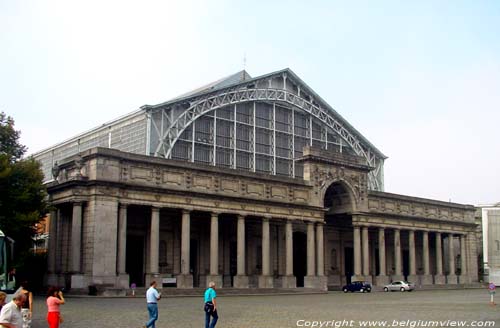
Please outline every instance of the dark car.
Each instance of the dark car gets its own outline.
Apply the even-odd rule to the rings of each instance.
[[[372,288],[371,284],[367,282],[361,281],[355,281],[342,287],[343,292],[345,293],[350,292],[354,292],[359,291],[363,293],[366,292],[371,292]]]

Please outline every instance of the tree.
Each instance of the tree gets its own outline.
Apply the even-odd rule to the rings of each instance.
[[[19,143],[20,132],[14,129],[14,120],[1,111],[0,116],[0,229],[7,235],[15,240],[15,252],[18,256],[29,250],[31,246],[35,223],[38,223],[47,210],[46,195],[46,190],[43,184],[43,174],[41,170],[40,164],[31,158],[25,159],[21,157],[25,154],[27,148]]]

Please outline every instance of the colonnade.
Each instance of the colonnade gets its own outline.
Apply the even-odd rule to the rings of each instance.
[[[377,285],[384,285],[390,280],[408,280],[414,282],[420,281],[421,284],[448,284],[467,283],[467,243],[467,234],[456,234],[458,233],[410,229],[406,229],[408,240],[407,250],[409,255],[408,262],[408,273],[406,278],[403,274],[401,233],[404,229],[396,227],[392,228],[353,224],[354,267],[354,280],[371,280],[372,275],[376,280]],[[370,227],[378,232],[378,262],[379,272],[375,277],[374,270],[370,270],[370,248],[369,231]],[[393,231],[393,270],[387,272],[386,249],[386,230]],[[422,246],[421,252],[422,256],[422,270],[417,276],[416,255],[416,233],[421,234]],[[455,238],[459,238],[461,262],[459,281],[457,281],[455,259],[456,261],[454,242]],[[430,269],[430,256],[429,233],[435,233],[435,254],[434,273]],[[448,266],[447,275],[444,274],[443,265],[443,254],[446,254],[446,259]],[[443,250],[443,237],[448,240],[446,253]]]
[[[307,236],[307,276],[303,278],[305,287],[326,289],[326,279],[324,279],[324,249],[323,222],[307,221],[269,217],[259,217],[251,216],[253,222],[257,219],[261,224],[261,242],[262,255],[261,273],[258,277],[258,288],[273,288],[278,283],[284,288],[295,288],[293,240],[294,228],[305,229]],[[54,210],[51,214],[52,220],[50,249],[48,259],[48,273],[65,272],[74,275],[84,274],[82,254],[82,223],[83,203],[75,201],[72,205],[72,211],[70,219],[71,233],[69,237],[63,237],[64,229],[56,228],[61,224],[60,211]],[[247,217],[243,214],[221,213],[211,212],[209,225],[210,231],[208,242],[210,258],[208,267],[210,272],[206,277],[207,282],[214,281],[219,286],[223,285],[223,277],[219,268],[219,218],[221,214],[235,218],[236,224],[236,242],[237,246],[236,265],[236,274],[233,278],[233,288],[249,288],[249,278],[246,265],[247,256],[256,254],[249,254],[245,240]],[[146,285],[152,280],[161,279],[159,264],[160,254],[160,214],[161,208],[152,206],[151,215],[146,233],[148,240],[146,244],[145,275]],[[191,210],[182,209],[180,219],[180,273],[175,275],[177,287],[182,288],[193,288],[193,278],[190,265],[191,257]],[[128,204],[117,204],[116,253],[116,276],[126,276],[127,258],[127,236]],[[271,243],[270,224],[271,220],[284,228],[284,274],[277,278],[271,267]],[[61,256],[61,238],[68,240],[70,264],[69,269],[55,259]]]
[[[381,226],[353,222],[353,240],[354,272],[353,279],[372,281],[378,285],[383,285],[390,281],[406,279],[423,284],[445,284],[468,283],[468,259],[473,257],[467,255],[467,234],[444,231],[433,231]],[[324,223],[311,220],[299,220],[271,217],[252,217],[252,222],[261,221],[261,254],[262,263],[257,283],[259,288],[295,288],[297,284],[294,274],[294,230],[306,231],[306,274],[304,278],[304,287],[326,289],[324,249]],[[82,230],[84,203],[75,201],[67,215],[71,215],[69,234],[65,238],[69,250],[61,245],[63,231],[57,209],[51,213],[50,236],[48,263],[48,273],[65,272],[77,276],[85,276],[84,263],[86,259],[82,258],[83,245],[86,241],[82,240]],[[247,256],[256,256],[246,250],[245,232],[248,217],[241,213],[224,213],[210,212],[210,234],[208,241],[210,258],[208,267],[209,273],[205,276],[207,281],[215,281],[218,286],[223,286],[223,277],[219,268],[219,224],[221,214],[235,218],[236,230],[236,274],[233,278],[233,288],[249,288],[249,278],[246,265]],[[104,274],[127,277],[126,267],[127,257],[127,227],[128,205],[115,203],[115,225],[105,245],[100,248],[104,251],[103,257],[116,260],[116,271],[112,264],[100,271]],[[149,228],[146,232],[148,237],[145,264],[146,284],[150,281],[161,277],[159,265],[160,255],[160,214],[161,208],[152,206]],[[180,248],[179,252],[180,272],[175,276],[178,288],[193,288],[193,277],[190,271],[191,211],[182,209],[180,219]],[[279,271],[281,275],[277,278],[271,262],[271,241],[270,226],[271,222],[284,228],[284,249],[280,256],[285,256],[283,269]],[[460,277],[455,276],[455,238],[459,238],[461,259]],[[407,277],[403,277],[403,249],[408,251],[408,268]],[[375,252],[369,248],[378,245],[378,272],[375,272],[374,261],[369,261]],[[387,239],[389,231],[393,238],[391,252],[387,252]],[[431,264],[430,233],[433,237],[435,255]],[[63,261],[56,259],[63,254],[68,258],[65,270],[60,269]],[[402,247],[401,232],[408,236],[406,247]],[[421,268],[417,271],[417,253],[421,254]],[[448,240],[447,249],[443,250],[443,238]],[[121,285],[127,286],[129,278],[123,278]],[[393,258],[388,260],[385,256],[392,252]],[[370,243],[370,235],[378,237]],[[443,272],[445,260],[448,270]],[[421,242],[421,251],[415,246]],[[86,268],[96,266],[87,264]],[[96,273],[90,273],[91,278]]]

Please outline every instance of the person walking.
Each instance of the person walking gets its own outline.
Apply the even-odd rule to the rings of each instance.
[[[23,281],[20,286],[20,287],[19,291],[25,295],[26,296],[25,300],[22,305],[22,309],[21,309],[23,320],[23,328],[30,328],[31,326],[32,317],[33,301],[33,296],[31,291],[29,291],[28,287],[28,283],[27,281]]]
[[[59,324],[63,322],[60,312],[60,305],[65,304],[65,300],[62,292],[59,288],[55,287],[50,287],[48,291],[48,296],[46,301],[48,310],[47,317],[47,321],[50,328],[59,328]]]
[[[215,282],[211,281],[208,287],[205,292],[204,297],[205,304],[204,308],[205,314],[205,328],[214,328],[218,320],[217,305],[216,299],[217,295],[215,289],[216,285]],[[211,319],[212,316],[212,321]]]
[[[496,287],[494,283],[492,282],[490,282],[488,286],[488,290],[490,295],[490,304],[491,306],[495,306],[496,304],[494,301],[494,296],[496,291]]]
[[[7,328],[23,328],[23,321],[21,311],[21,307],[26,298],[25,294],[18,292],[14,294],[14,296],[11,302],[5,304],[0,312],[0,326]]]
[[[161,293],[157,291],[157,285],[156,281],[152,281],[149,288],[146,293],[147,307],[149,315],[149,319],[145,326],[142,327],[144,328],[148,328],[150,327],[155,328],[155,322],[157,321],[158,317],[158,304],[157,304],[161,297]]]

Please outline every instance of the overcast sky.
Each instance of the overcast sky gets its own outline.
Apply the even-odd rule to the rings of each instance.
[[[253,77],[289,67],[389,158],[385,161],[385,191],[408,195],[469,204],[500,202],[500,1],[493,1],[395,1],[122,1],[42,1],[0,0],[0,110],[15,118],[17,130],[21,130],[21,141],[32,153],[133,111],[145,104],[156,104],[243,69],[245,56],[247,72]]]

